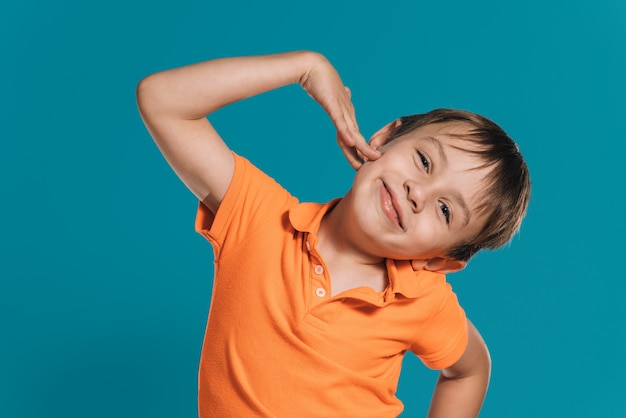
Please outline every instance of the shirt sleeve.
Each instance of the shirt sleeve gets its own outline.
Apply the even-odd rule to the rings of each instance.
[[[267,219],[279,216],[285,216],[289,208],[297,204],[297,199],[290,194],[272,178],[260,170],[243,157],[234,154],[235,165],[233,177],[225,195],[215,215],[200,201],[195,222],[195,230],[212,243],[216,258],[220,257],[221,249],[227,244],[235,249],[239,242],[243,242],[254,229],[262,226]]]
[[[426,366],[432,369],[441,369],[449,367],[455,363],[463,354],[467,345],[468,339],[467,319],[464,311],[460,305],[457,297],[449,284],[445,280],[445,276],[441,276],[427,285],[428,289],[427,296],[430,300],[431,308],[431,313],[428,319],[420,330],[413,343],[411,349],[422,361]]]

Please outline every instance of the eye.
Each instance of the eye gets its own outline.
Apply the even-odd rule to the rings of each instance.
[[[440,209],[442,213],[446,220],[446,223],[449,224],[451,215],[449,207],[444,203],[443,202],[439,202]]]
[[[421,163],[427,173],[430,171],[430,162],[423,153],[418,150],[417,149],[417,153]]]

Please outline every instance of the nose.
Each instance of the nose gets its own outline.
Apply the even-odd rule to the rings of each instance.
[[[421,184],[411,180],[407,180],[404,184],[404,188],[406,193],[407,198],[411,206],[412,211],[415,213],[421,212],[424,208],[427,197],[427,191],[425,185]]]

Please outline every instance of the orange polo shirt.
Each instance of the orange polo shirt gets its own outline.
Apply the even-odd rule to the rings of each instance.
[[[451,365],[463,354],[467,341],[466,317],[444,276],[426,271],[414,272],[409,263],[387,260],[389,287],[380,293],[365,287],[351,289],[331,298],[330,281],[324,262],[316,248],[316,233],[323,215],[334,206],[336,200],[325,205],[299,202],[272,179],[241,157],[236,155],[233,179],[216,215],[200,204],[196,220],[196,230],[212,243],[215,255],[215,276],[213,294],[200,363],[198,400],[200,417],[395,417],[404,409],[401,401],[395,396],[403,355],[412,350],[428,367],[440,369]]]

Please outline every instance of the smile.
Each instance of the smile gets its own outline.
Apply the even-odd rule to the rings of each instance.
[[[380,192],[381,207],[384,213],[389,220],[393,224],[402,230],[404,230],[402,223],[402,214],[395,196],[391,190],[387,188],[387,185],[381,181]]]

